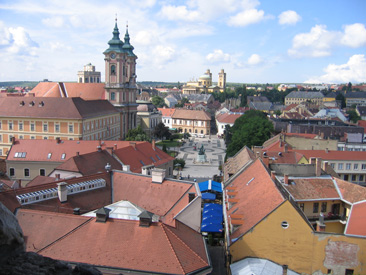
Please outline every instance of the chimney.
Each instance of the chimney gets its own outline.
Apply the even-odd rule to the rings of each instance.
[[[55,174],[55,177],[56,181],[60,180],[60,174]]]
[[[123,165],[122,169],[124,170],[122,171],[129,172],[130,172],[130,165]]]
[[[288,270],[288,265],[282,265],[283,275],[287,275],[288,273],[287,274]]]
[[[130,142],[130,144],[136,151],[136,142]]]
[[[319,219],[320,220],[316,221],[316,231],[321,232],[325,232],[325,228],[326,226],[324,222],[324,214],[322,213],[320,213]]]
[[[329,153],[329,149],[327,147],[325,150],[326,153]]]
[[[139,216],[138,216],[139,218],[139,222],[140,220],[139,225],[141,227],[149,227],[151,225],[152,221],[153,213],[150,212],[145,210],[146,211],[141,212]]]
[[[99,144],[97,147],[97,151],[100,152],[102,151],[101,146]]]
[[[61,141],[60,137],[56,137],[56,141],[58,145]]]
[[[155,139],[153,139],[152,142],[152,149],[155,150],[156,150]]]
[[[323,165],[322,169],[326,172],[328,168],[328,161],[323,161],[322,165],[323,163]]]
[[[96,211],[96,222],[104,223],[108,220],[109,216],[109,212],[112,210],[104,207],[101,208]]]
[[[268,156],[263,156],[262,161],[263,159],[263,163],[264,163],[266,167],[269,167],[269,160]]]
[[[79,157],[80,155],[80,153],[78,152],[76,152],[76,156]]]
[[[280,140],[279,147],[282,147],[282,140]]]
[[[80,208],[74,208],[73,210],[73,214],[76,215],[80,215]]]
[[[148,174],[149,169],[147,167],[143,166],[142,169],[142,170],[141,174],[144,175],[148,175],[149,173]]]
[[[276,178],[276,172],[275,171],[271,171],[271,177],[274,182]]]
[[[160,184],[164,181],[165,175],[165,169],[154,168],[152,171],[152,182],[155,183],[160,183]]]
[[[321,175],[321,165],[322,159],[320,158],[316,158],[315,171],[315,173],[316,177],[320,177]]]
[[[67,194],[68,192],[67,187],[67,183],[65,182],[59,182],[61,183],[57,183],[58,189],[58,196],[61,203],[67,202]]]
[[[284,184],[287,185],[288,185],[289,181],[289,177],[286,173],[284,176]]]
[[[288,151],[288,145],[289,144],[285,143],[284,148],[284,152],[287,153]]]
[[[114,150],[117,150],[117,144],[114,144]]]
[[[14,145],[15,143],[15,137],[11,137],[11,144]]]
[[[310,164],[315,164],[316,162],[316,158],[315,157],[311,157],[310,160]]]
[[[260,151],[257,151],[256,154],[256,158],[259,158],[260,156]]]
[[[189,198],[189,202],[192,202],[190,201],[194,200],[195,196],[195,193],[190,193],[188,194]]]

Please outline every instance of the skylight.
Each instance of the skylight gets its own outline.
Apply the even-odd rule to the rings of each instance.
[[[64,152],[61,157],[61,159],[65,159],[66,155]]]
[[[51,159],[52,155],[52,153],[48,153],[48,154],[47,158],[50,159]]]

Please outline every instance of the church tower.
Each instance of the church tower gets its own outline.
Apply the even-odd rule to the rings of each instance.
[[[218,87],[219,85],[221,91],[221,88],[223,92],[224,91],[226,87],[226,72],[225,74],[224,69],[221,69],[221,70],[218,77]]]
[[[108,42],[109,48],[102,53],[105,55],[105,99],[109,100],[120,112],[120,122],[121,138],[125,139],[128,130],[136,128],[137,118],[137,113],[136,94],[137,90],[136,83],[136,61],[137,57],[133,52],[134,47],[130,43],[130,38],[128,32],[128,26],[126,26],[126,33],[124,39],[124,43],[119,37],[119,30],[117,24],[117,18],[116,20],[112,39]]]

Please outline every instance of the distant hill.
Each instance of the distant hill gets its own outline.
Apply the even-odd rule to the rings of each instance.
[[[39,82],[37,81],[10,81],[6,82],[0,82],[0,87],[30,87],[32,88],[36,86]]]

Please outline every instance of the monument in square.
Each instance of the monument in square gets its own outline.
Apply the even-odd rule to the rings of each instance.
[[[197,156],[197,160],[195,161],[200,162],[207,162],[207,158],[205,152],[205,150],[203,144],[202,144],[201,148],[200,148]]]

